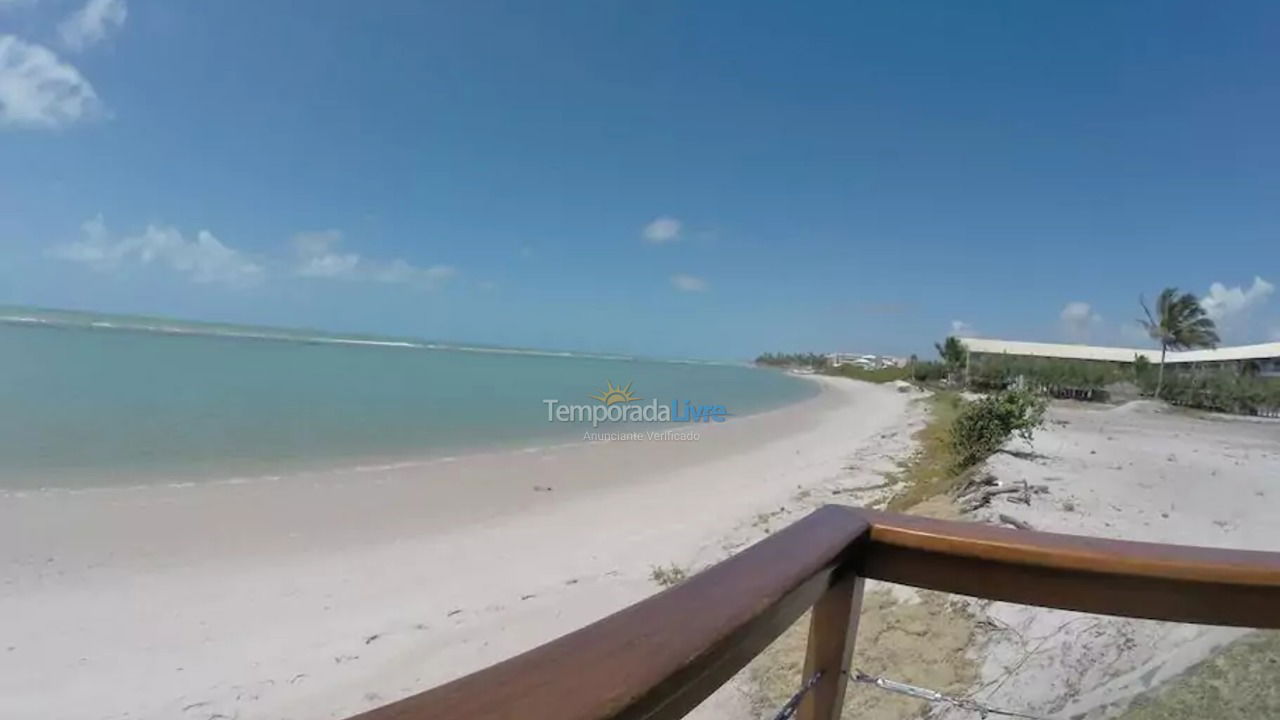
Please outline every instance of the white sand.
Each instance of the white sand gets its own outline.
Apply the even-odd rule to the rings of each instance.
[[[1035,441],[1036,456],[1021,458],[999,453],[987,465],[1000,480],[1048,484],[1050,494],[1035,496],[1030,507],[999,500],[979,515],[990,518],[1001,511],[1031,523],[1036,529],[1134,540],[1280,551],[1280,422],[1204,417],[1155,410],[1149,402],[1111,409],[1074,405],[1052,407],[1049,426]],[[996,625],[982,651],[984,689],[977,696],[997,706],[1065,718],[1102,718],[1122,709],[1134,694],[1167,680],[1241,634],[1241,630],[1111,618],[990,602],[985,613]]]
[[[654,593],[650,567],[671,564],[697,569],[798,516],[805,507],[833,499],[861,500],[846,490],[872,483],[908,445],[908,433],[921,414],[894,388],[821,378],[825,391],[816,398],[784,409],[703,429],[696,443],[611,443],[469,457],[414,466],[314,474],[279,480],[188,487],[0,495],[0,718],[338,718],[416,692],[527,649]]]

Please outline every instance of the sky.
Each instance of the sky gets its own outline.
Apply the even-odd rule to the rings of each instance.
[[[805,4],[724,2],[215,2],[169,0],[0,0],[0,303],[414,336],[436,340],[715,359],[745,359],[765,351],[843,351],[930,354],[933,342],[952,332],[1010,339],[1150,345],[1136,329],[1140,300],[1173,285],[1201,296],[1228,344],[1280,339],[1280,52],[1280,2],[842,2]]]

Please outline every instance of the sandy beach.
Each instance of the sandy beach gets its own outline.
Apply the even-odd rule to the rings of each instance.
[[[1029,507],[998,500],[975,516],[995,523],[998,513],[1010,514],[1040,530],[1144,541],[1272,551],[1280,550],[1280,525],[1275,522],[1280,503],[1280,421],[1174,411],[1155,403],[1141,401],[1113,408],[1067,403],[1052,406],[1032,448],[1016,443],[987,462],[987,468],[998,480],[1047,486],[1048,493],[1034,496]],[[1121,713],[1136,695],[1157,688],[1248,631],[1244,630],[1113,618],[1000,603],[979,603],[977,609],[989,622],[990,631],[976,654],[982,671],[976,697],[994,704],[1056,717],[1101,718]]]
[[[1266,685],[1250,685],[1250,677],[1271,678],[1266,656],[1246,656],[1225,672],[1231,683],[1193,679],[1196,664],[1218,654],[1249,630],[1115,618],[988,601],[870,582],[852,664],[860,670],[1037,717],[1089,720],[1125,716],[1136,697],[1146,701],[1170,690],[1199,698],[1171,714],[1168,707],[1143,717],[1217,717],[1216,693],[1236,693],[1234,705],[1246,708],[1234,717],[1271,718],[1275,705],[1264,699]],[[1011,516],[1039,530],[1133,540],[1274,551],[1280,548],[1280,527],[1273,521],[1280,504],[1280,421],[1176,411],[1155,403],[1144,401],[1118,406],[1053,402],[1032,446],[1014,440],[976,470],[1003,484],[1042,486],[1047,492],[1032,494],[1029,506],[998,496],[988,506],[966,514],[950,495],[935,496],[907,511],[951,519],[1001,524],[1000,515]],[[794,693],[807,639],[801,622],[705,705],[698,716],[717,720],[743,716],[751,709],[761,716]],[[923,717],[930,709],[925,703],[863,684],[849,685],[843,717],[894,720]],[[794,521],[825,501],[876,507],[896,489],[890,473],[888,488],[860,492],[814,493],[795,497],[771,519],[779,526]],[[972,713],[938,705],[929,717],[970,718]],[[875,462],[862,469],[874,473]]]
[[[534,646],[658,591],[649,573],[656,565],[695,570],[768,533],[771,520],[797,496],[834,499],[842,490],[875,484],[905,449],[922,412],[893,387],[819,378],[824,392],[799,404],[705,428],[698,442],[619,442],[588,444],[229,483],[136,489],[11,493],[0,498],[2,650],[0,654],[0,716],[76,718],[338,718],[419,691]]]
[[[819,377],[824,392],[805,402],[701,430],[699,441],[591,443],[241,482],[137,489],[11,493],[0,497],[0,547],[4,548],[0,616],[5,619],[0,667],[0,716],[78,718],[340,718],[465,674],[579,627],[660,590],[651,573],[656,566],[696,572],[828,502],[877,506],[896,491],[892,473],[914,448],[913,433],[928,420],[919,392]],[[1017,442],[984,465],[998,480],[1047,486],[1027,507],[1002,500],[963,518],[991,522],[1009,513],[1039,529],[1128,539],[1259,549],[1280,548],[1274,524],[1274,478],[1280,475],[1280,423],[1170,412],[1146,403],[1109,407],[1058,403],[1030,449]],[[937,595],[873,584],[864,624],[885,630],[861,636],[854,660],[907,681],[973,676],[968,692],[995,706],[1055,716],[1106,717],[1122,711],[1132,697],[1172,679],[1242,634],[1239,630],[1116,619]],[[693,714],[707,720],[745,716],[761,698],[749,668]],[[854,685],[848,705],[898,719],[918,716],[918,701],[884,703],[880,690]],[[922,646],[898,636],[907,624],[921,625],[934,640]],[[954,504],[941,497],[916,511],[958,516]]]

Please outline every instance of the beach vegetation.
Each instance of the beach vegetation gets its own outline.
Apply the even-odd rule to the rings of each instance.
[[[673,563],[666,566],[657,565],[651,566],[650,579],[657,584],[663,587],[671,587],[679,584],[688,578],[688,572],[683,568]]]
[[[900,489],[886,504],[886,509],[894,511],[906,510],[925,500],[947,492],[956,481],[953,447],[950,438],[955,421],[965,403],[957,392],[944,390],[935,393],[925,400],[929,405],[930,416],[925,426],[915,433],[916,451],[899,465],[899,469],[888,478],[898,484]]]
[[[1015,437],[1028,443],[1032,441],[1035,430],[1042,426],[1047,403],[1046,397],[1027,390],[1014,388],[1001,391],[964,404],[951,427],[950,440],[954,471],[961,472],[977,464],[999,450],[1006,442]]]
[[[909,378],[912,382],[924,384],[937,384],[947,379],[947,366],[942,362],[924,361],[916,360],[908,365]]]
[[[985,392],[998,391],[1017,386],[1055,397],[1078,397],[1082,399],[1101,400],[1106,398],[1105,388],[1116,383],[1133,382],[1137,379],[1135,365],[1111,362],[1003,355],[977,355],[969,362],[969,389]]]
[[[1170,372],[1163,382],[1162,399],[1171,404],[1184,407],[1235,414],[1273,416],[1280,415],[1280,378],[1262,377],[1229,369]],[[1159,381],[1147,377],[1140,385],[1144,391],[1154,393],[1151,385],[1160,386]]]
[[[754,360],[755,364],[768,367],[791,368],[808,368],[816,370],[821,370],[827,368],[829,364],[828,358],[824,354],[809,352],[802,352],[798,353],[763,353]]]
[[[948,336],[942,343],[935,343],[935,348],[940,358],[946,367],[953,371],[958,370],[964,366],[965,362],[966,350],[962,342],[956,336]]]
[[[1196,720],[1200,718],[1223,717],[1251,720],[1280,717],[1280,683],[1275,682],[1277,660],[1280,656],[1280,631],[1258,631],[1246,635],[1230,643],[1221,651],[1211,655],[1181,674],[1138,695],[1124,712],[1118,716],[1119,720]]]
[[[1165,361],[1168,350],[1185,350],[1195,348],[1210,348],[1216,346],[1219,340],[1214,321],[1209,317],[1193,293],[1180,293],[1176,287],[1166,287],[1157,298],[1154,314],[1143,298],[1139,301],[1146,317],[1138,320],[1151,338],[1160,343],[1161,355],[1154,395],[1158,400],[1161,396],[1165,372]]]
[[[826,374],[874,383],[883,383],[909,379],[910,375],[908,367],[900,367],[867,368],[851,364],[843,364],[836,367],[828,368]]]
[[[920,384],[936,384],[946,379],[948,371],[947,367],[939,362],[921,361],[915,360],[904,366],[894,366],[878,368],[867,368],[852,364],[845,364],[827,368],[824,372],[829,375],[844,377],[872,383],[882,383],[898,381],[905,381]]]
[[[1248,415],[1280,416],[1280,378],[1259,376],[1248,364],[1240,367],[1202,368],[1171,366],[1161,379],[1158,365],[1139,355],[1133,363],[1123,363],[1002,355],[977,355],[971,361],[969,371],[969,389],[981,392],[997,393],[1012,388],[1019,388],[1052,397],[1097,401],[1112,400],[1117,388],[1127,388],[1136,395],[1155,397],[1159,387],[1160,399],[1174,405],[1218,412]]]

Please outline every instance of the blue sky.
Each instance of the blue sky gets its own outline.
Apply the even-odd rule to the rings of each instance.
[[[0,302],[421,336],[445,340],[711,358],[744,358],[769,349],[922,352],[955,327],[995,337],[1133,344],[1138,295],[1173,284],[1206,297],[1229,342],[1280,338],[1280,161],[1280,3],[954,2],[787,4],[697,2],[419,3],[0,0]]]

